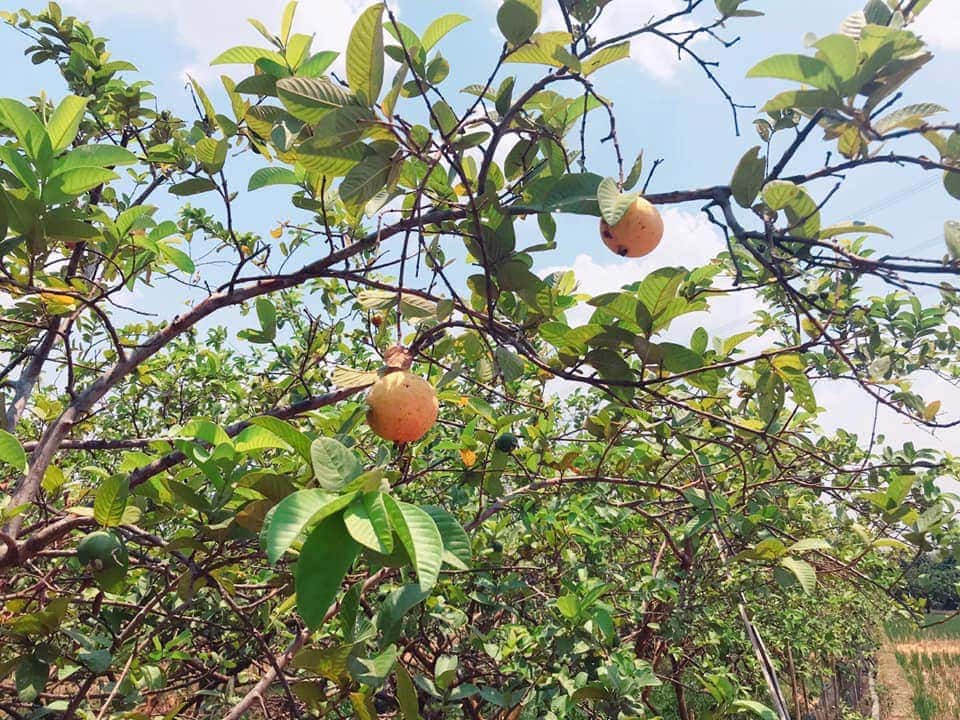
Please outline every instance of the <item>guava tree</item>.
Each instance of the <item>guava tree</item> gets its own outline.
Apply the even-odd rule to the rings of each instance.
[[[55,65],[66,85],[25,100],[0,99],[0,342],[3,382],[0,709],[14,718],[274,717],[441,718],[647,718],[798,717],[823,687],[827,668],[857,664],[871,652],[876,622],[894,609],[919,616],[900,568],[905,559],[956,548],[953,501],[937,481],[957,474],[953,458],[909,444],[820,431],[816,387],[841,378],[874,403],[928,428],[947,427],[939,402],[912,389],[919,374],[957,381],[960,229],[948,222],[945,254],[921,258],[890,254],[884,229],[862,220],[826,226],[839,186],[871,177],[879,166],[920,168],[942,178],[942,190],[960,199],[960,127],[934,102],[906,104],[902,93],[933,56],[910,25],[931,0],[872,0],[831,34],[741,70],[782,81],[782,91],[759,110],[741,107],[725,88],[714,62],[736,31],[747,42],[758,2],[689,0],[614,37],[598,36],[599,20],[621,0],[504,0],[495,17],[503,39],[478,52],[471,85],[455,87],[444,49],[468,18],[444,13],[424,28],[407,27],[387,2],[369,6],[350,30],[342,58],[293,29],[296,3],[288,5],[276,30],[253,20],[262,45],[227,48],[212,61],[246,71],[223,79],[224,105],[193,81],[194,117],[177,117],[86,23],[59,10],[6,12],[6,43],[25,35],[32,63]],[[759,141],[717,130],[743,147],[742,159],[708,187],[658,189],[651,169],[622,155],[623,131],[597,71],[628,57],[635,39],[665,43],[697,65],[738,128],[754,118]],[[596,217],[595,252],[655,253],[658,208],[692,201],[724,234],[727,249],[704,267],[663,267],[599,297],[581,292],[571,271],[545,272],[570,214]],[[731,336],[699,327],[681,342],[670,325],[733,293],[748,293],[758,312]],[[237,221],[238,190],[290,189],[268,237]],[[587,156],[587,129],[603,128],[602,151]]]

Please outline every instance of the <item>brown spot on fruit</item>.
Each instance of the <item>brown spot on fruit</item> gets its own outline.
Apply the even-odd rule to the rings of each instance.
[[[642,257],[653,251],[662,239],[664,228],[662,219],[656,207],[642,197],[638,197],[617,224],[611,227],[602,219],[600,225],[602,241],[614,252],[623,257]]]
[[[420,439],[436,422],[439,405],[435,389],[425,380],[405,370],[400,370],[387,373],[372,386],[367,395],[367,422],[372,431],[382,438],[396,442],[410,442]]]

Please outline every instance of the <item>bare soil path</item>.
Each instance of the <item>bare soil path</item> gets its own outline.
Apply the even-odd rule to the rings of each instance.
[[[915,714],[912,701],[913,693],[908,681],[897,661],[892,643],[887,642],[880,649],[878,653],[878,688],[881,698],[881,714],[882,720],[915,720]]]

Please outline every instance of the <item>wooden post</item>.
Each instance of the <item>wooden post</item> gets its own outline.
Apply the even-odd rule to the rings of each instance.
[[[787,648],[787,656],[789,672],[790,672],[794,707],[795,713],[798,719],[802,718],[800,699],[800,694],[795,666],[792,654],[792,649],[788,643]]]

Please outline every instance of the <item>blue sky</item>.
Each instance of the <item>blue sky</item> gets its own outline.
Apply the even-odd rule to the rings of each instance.
[[[760,142],[752,126],[755,111],[741,110],[742,137],[735,137],[730,112],[722,97],[690,60],[677,63],[675,52],[656,39],[634,42],[631,58],[597,73],[598,91],[615,101],[621,142],[629,163],[641,148],[649,161],[664,158],[650,190],[657,192],[726,182],[743,151]],[[231,45],[264,43],[244,19],[253,16],[276,28],[285,0],[63,0],[64,11],[91,20],[97,33],[110,38],[114,57],[133,61],[154,85],[162,105],[191,118],[193,114],[184,80],[185,71],[195,74],[209,89],[216,90],[223,70],[242,76],[244,68],[208,67],[209,60]],[[863,6],[862,0],[753,0],[750,6],[768,13],[762,18],[733,20],[721,34],[726,38],[743,37],[729,50],[707,41],[694,46],[704,58],[719,60],[718,76],[737,102],[758,106],[789,83],[744,79],[752,64],[776,52],[804,52],[803,35],[809,31],[821,36],[836,31],[843,17]],[[877,243],[879,249],[941,256],[943,220],[960,217],[960,204],[949,198],[938,184],[916,191],[933,175],[917,170],[876,166],[846,183],[825,215],[825,222],[853,219],[869,220],[894,232],[894,239]],[[622,262],[599,247],[595,220],[566,216],[559,217],[558,250],[546,261],[553,266],[573,266],[586,291],[601,292],[631,281],[659,266],[707,261],[723,245],[720,237],[693,205],[664,209],[668,233],[660,250],[641,261]],[[439,47],[454,69],[443,87],[449,96],[469,99],[454,90],[487,77],[501,42],[495,23],[497,0],[400,0],[390,3],[404,22],[421,32],[431,19],[446,12],[461,12],[474,20],[447,37]],[[916,79],[903,102],[937,101],[960,116],[960,1],[934,0],[918,27],[938,55]],[[314,49],[343,50],[351,21],[368,4],[368,0],[303,0],[298,11],[297,31],[316,34]],[[56,98],[65,90],[50,69],[36,68],[21,53],[27,41],[8,27],[0,27],[0,67],[5,68],[2,95],[23,98],[43,89]],[[265,234],[278,221],[292,218],[286,189],[271,188],[253,193],[242,192],[236,207],[239,226]],[[609,7],[610,19],[598,30],[617,33],[682,4],[677,0],[614,0]],[[600,122],[591,130],[587,156],[593,172],[615,175],[613,149],[598,142],[606,130]],[[747,297],[718,306],[709,325],[729,333],[753,311]],[[817,141],[790,165],[792,171],[817,168],[827,147]],[[864,428],[870,413],[860,408],[834,417],[836,424]],[[251,159],[236,167],[232,187],[245,187],[248,174],[262,163]],[[941,437],[948,445],[960,445],[960,432]],[[707,0],[703,17],[713,18],[712,3]],[[960,409],[960,394],[953,393],[955,416]],[[34,11],[46,3],[22,3]],[[930,153],[932,149],[920,143],[916,152]]]

